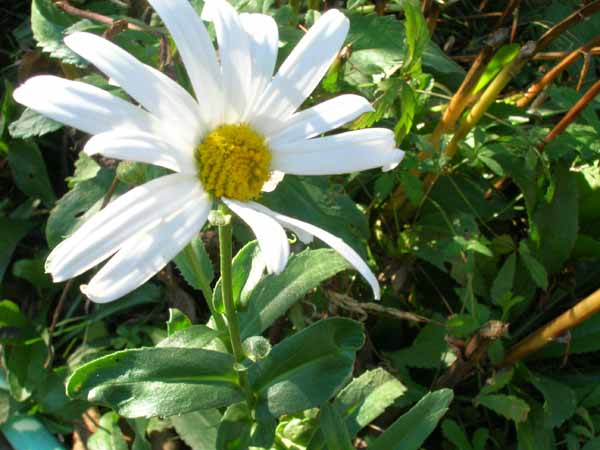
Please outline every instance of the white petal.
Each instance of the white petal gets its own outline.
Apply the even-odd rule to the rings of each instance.
[[[207,0],[203,10],[202,19],[214,21],[217,38],[222,71],[224,93],[226,106],[224,119],[226,123],[239,122],[246,110],[247,98],[250,88],[251,72],[251,65],[249,41],[248,36],[243,27],[239,16],[233,7],[224,0]]]
[[[255,104],[262,94],[272,78],[277,57],[279,38],[277,25],[273,18],[269,16],[261,14],[251,14],[245,13],[240,15],[241,22],[249,38],[252,69],[252,75],[250,88],[247,100],[248,104],[244,121],[248,116],[252,117],[253,113],[261,105]]]
[[[251,120],[252,124],[265,135],[270,134],[291,116],[312,92],[318,84],[328,69],[341,47],[348,31],[349,23],[348,19],[340,12],[332,9],[323,14],[297,45],[284,62],[276,75],[265,91],[260,101],[262,105],[255,118]]]
[[[204,193],[200,184],[196,177],[182,174],[173,174],[158,178],[133,189],[110,203],[102,210],[93,216],[53,250],[46,262],[46,272],[51,273],[55,282],[66,280],[82,273],[104,260],[114,253],[131,237],[155,225],[162,219],[180,208],[194,197],[202,197]]]
[[[253,203],[244,203],[234,200],[223,198],[224,203],[237,215],[245,221],[250,227],[254,233],[257,239],[269,273],[279,273],[285,268],[289,255],[289,243],[285,232],[279,223],[272,218],[258,211],[252,207]]]
[[[207,218],[211,204],[207,194],[192,199],[170,216],[161,220],[157,225],[136,235],[128,240],[123,246],[90,281],[89,285],[81,287],[82,292],[94,302],[104,303],[116,300],[146,282],[159,271],[187,245],[194,235],[200,231]]]
[[[275,190],[278,185],[283,179],[285,175],[285,173],[280,171],[272,171],[269,180],[264,183],[261,189],[262,192],[271,192]]]
[[[360,96],[351,94],[346,94],[331,99],[291,116],[289,120],[283,125],[282,129],[274,135],[268,138],[268,142],[275,147],[283,143],[296,141],[310,138],[335,129],[353,120],[362,114],[374,110],[366,99]]]
[[[91,33],[77,32],[66,37],[64,41],[72,50],[93,64],[121,87],[133,98],[162,121],[168,123],[168,128],[173,129],[174,133],[192,144],[196,143],[202,133],[206,129],[202,125],[198,104],[181,86],[164,74],[157,70],[140,62],[134,57],[124,50],[107,40]]]
[[[128,132],[110,131],[93,136],[85,145],[84,152],[89,155],[100,154],[110,158],[148,163],[170,169],[177,172],[190,173],[196,173],[196,165],[191,152],[183,151],[178,147],[168,143],[152,134],[140,132]]]
[[[96,134],[116,129],[131,129],[149,132],[156,132],[161,127],[153,116],[139,108],[97,87],[81,82],[68,80],[48,75],[41,75],[29,79],[14,91],[13,96],[16,101],[42,114],[67,125],[91,134]]]
[[[294,230],[294,229],[301,230],[316,237],[335,250],[351,264],[366,280],[370,285],[373,291],[374,298],[378,300],[381,296],[379,284],[375,276],[371,271],[365,261],[348,245],[339,238],[320,228],[305,222],[275,212],[257,203],[249,203],[248,205],[259,211],[271,216],[285,227]]]
[[[394,148],[394,138],[392,130],[372,128],[363,130],[353,131],[325,137],[287,143],[272,148],[271,168],[291,174],[302,175],[328,175],[341,174],[365,170],[378,167],[388,167],[393,164],[399,163],[405,152]]]
[[[209,128],[221,122],[223,115],[223,101],[222,78],[214,48],[204,25],[191,5],[187,0],[147,0],[161,18],[169,30],[177,46],[200,106],[203,122],[209,124]]]

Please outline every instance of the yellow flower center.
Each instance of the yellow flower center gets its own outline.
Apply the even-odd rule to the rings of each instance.
[[[199,170],[199,177],[206,191],[217,197],[226,197],[243,201],[248,201],[259,196],[263,185],[269,178],[270,174],[269,170],[271,155],[263,137],[252,129],[246,123],[231,125],[221,125],[205,136],[203,142],[198,146],[195,156]]]

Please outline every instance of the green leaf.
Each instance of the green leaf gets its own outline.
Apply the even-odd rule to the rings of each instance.
[[[548,287],[548,276],[545,268],[530,252],[525,241],[521,240],[519,247],[519,255],[523,263],[527,269],[531,277],[534,281],[536,285],[546,291]]]
[[[175,331],[169,334],[169,336],[158,343],[155,347],[172,348],[203,348],[209,344],[213,340],[221,334],[217,331],[212,329],[204,325],[190,325],[189,327]]]
[[[65,63],[82,66],[86,65],[84,61],[64,44],[65,30],[77,22],[77,19],[62,11],[54,5],[51,0],[33,0],[31,6],[31,30],[36,41],[43,51],[60,60]]]
[[[34,224],[26,221],[14,220],[0,216],[0,234],[2,237],[0,240],[0,282],[1,282],[11,260],[12,255],[18,244],[27,234],[30,231]]]
[[[216,444],[218,427],[221,420],[221,413],[215,409],[209,409],[171,417],[171,421],[179,437],[193,450],[217,450]]]
[[[243,399],[244,397],[237,383],[237,377],[233,369],[233,358],[228,354],[201,349],[173,348],[145,348],[120,351],[94,360],[77,368],[67,381],[67,394],[72,397],[84,398],[91,402],[96,402],[108,405],[124,417],[145,417],[178,415],[201,409],[209,409],[226,406]]]
[[[510,395],[497,394],[495,395],[480,395],[475,398],[476,403],[484,406],[502,416],[517,423],[524,422],[527,418],[530,408],[528,404],[523,400],[517,397]]]
[[[442,423],[441,428],[444,435],[446,439],[452,443],[459,450],[472,450],[472,447],[469,441],[468,437],[463,429],[459,426],[457,422],[451,419],[445,419]]]
[[[8,159],[14,181],[18,188],[26,194],[32,197],[41,199],[47,207],[52,205],[56,198],[50,183],[44,160],[37,145],[35,143],[19,140],[15,140],[10,142]]]
[[[351,375],[356,351],[363,345],[364,336],[361,324],[349,319],[341,318],[331,318],[317,322],[273,347],[268,357],[251,366],[249,370],[250,385],[257,396],[257,410],[263,414],[267,412],[276,417],[285,414],[289,414],[317,406],[328,400],[343,384]]]
[[[536,244],[539,258],[549,273],[558,272],[571,253],[576,241],[578,230],[578,196],[577,175],[571,173],[567,166],[559,165],[555,171],[555,180],[556,188],[551,203],[542,202],[533,215],[532,239]]]
[[[200,236],[195,236],[192,240],[174,259],[175,264],[178,269],[188,284],[192,287],[199,290],[206,291],[210,291],[210,285],[214,277],[214,273],[211,260],[206,252],[203,241]]]
[[[128,450],[128,446],[121,431],[118,423],[119,417],[115,412],[107,412],[101,418],[97,430],[90,437],[87,442],[87,447],[91,450]]]
[[[370,450],[418,450],[429,435],[435,428],[440,420],[448,409],[448,407],[453,398],[453,392],[449,389],[444,389],[426,394],[420,401],[405,414],[398,419],[380,436],[369,447]]]
[[[283,272],[279,274],[274,274],[264,277],[248,295],[247,309],[239,314],[241,333],[243,339],[255,335],[259,335],[309,291],[336,274],[349,268],[347,261],[334,251],[330,249],[321,249],[315,250],[307,249],[298,254],[291,256]]]
[[[99,164],[91,157],[82,151],[79,155],[74,165],[75,166],[74,173],[72,176],[66,178],[69,189],[73,189],[78,183],[95,178],[101,168]]]
[[[485,385],[481,388],[480,395],[485,395],[494,393],[499,391],[509,384],[513,376],[514,372],[512,368],[508,369],[501,370],[495,373],[491,378],[487,380]]]
[[[59,123],[28,108],[23,111],[20,117],[9,125],[9,132],[12,138],[23,139],[34,137],[38,137],[57,130],[63,127],[63,124]]]
[[[404,395],[407,389],[399,380],[382,368],[377,368],[373,370],[364,372],[361,376],[352,380],[335,398],[334,405],[341,414],[345,421],[345,425],[351,437],[355,436],[360,430],[378,417],[399,398]],[[310,440],[309,450],[322,450],[325,444],[322,432],[318,431]]]
[[[474,95],[489,84],[495,76],[499,73],[501,69],[509,63],[518,55],[520,48],[520,44],[508,44],[501,47],[492,58],[487,65],[476,86],[473,91]]]
[[[549,429],[560,427],[565,421],[575,414],[577,406],[577,399],[574,390],[568,386],[552,379],[529,372],[529,381],[543,394],[545,401],[543,406],[545,427]]]
[[[184,313],[179,310],[175,308],[169,308],[169,319],[167,322],[167,332],[169,336],[178,331],[184,330],[192,325],[191,321]]]
[[[38,288],[50,288],[53,284],[50,275],[46,273],[44,268],[45,258],[36,258],[34,259],[21,259],[15,262],[12,269],[12,272],[15,277],[21,278],[26,280],[34,286]]]
[[[400,367],[435,368],[439,368],[446,360],[449,349],[447,342],[445,341],[446,331],[444,327],[430,323],[424,326],[419,333],[410,347],[386,355],[391,358],[396,366]]]
[[[46,237],[50,248],[54,247],[77,228],[82,223],[97,212],[100,208],[103,199],[113,180],[114,173],[113,171],[102,169],[95,178],[79,183],[58,201],[50,213],[46,227]]]
[[[320,409],[320,428],[325,437],[327,448],[339,450],[354,450],[351,440],[351,437],[339,412],[335,405],[325,402]]]
[[[493,282],[491,288],[491,298],[495,303],[499,303],[499,300],[505,295],[510,292],[513,286],[514,278],[516,267],[516,253],[511,253],[506,259]]]
[[[131,450],[152,450],[151,444],[148,441],[146,437],[146,428],[148,424],[149,420],[147,419],[133,419],[128,421],[134,431],[135,436],[133,444]]]
[[[12,403],[13,401],[11,397],[9,392],[3,389],[0,389],[0,425],[4,424],[9,418],[14,405]]]
[[[404,0],[402,4],[405,16],[405,26],[406,42],[408,51],[403,66],[403,71],[410,73],[416,68],[420,69],[420,60],[424,51],[430,40],[430,36],[426,21],[423,15],[420,3],[415,0]]]
[[[248,408],[245,402],[232,405],[227,408],[219,425],[218,429],[216,445],[219,450],[244,450],[252,448],[271,448],[275,435],[276,421],[273,417],[261,418],[255,418],[253,414]]]
[[[260,255],[260,250],[257,241],[251,241],[245,245],[235,256],[232,261],[232,291],[234,303],[241,309],[248,303],[248,297],[252,290],[260,280],[265,270],[264,261]],[[221,278],[216,283],[213,293],[213,301],[217,309],[224,313],[224,308],[222,300]]]

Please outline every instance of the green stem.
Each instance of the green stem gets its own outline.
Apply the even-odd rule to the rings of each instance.
[[[219,209],[223,216],[223,224],[219,225],[220,264],[222,297],[229,331],[229,335],[234,358],[237,364],[241,364],[244,360],[244,356],[238,319],[233,299],[232,278],[232,225],[230,221],[230,213],[228,209],[225,205],[221,204]],[[238,370],[238,377],[241,387],[249,393],[249,389],[247,375],[244,370]],[[249,404],[251,396],[249,395]]]
[[[208,279],[207,279],[193,250],[191,244],[188,244],[184,250],[192,264],[198,280],[200,289],[202,292],[208,307],[218,331],[224,332],[227,328],[224,320],[220,312],[215,309],[213,292]]]

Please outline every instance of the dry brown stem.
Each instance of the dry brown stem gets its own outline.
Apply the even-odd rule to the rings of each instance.
[[[359,315],[365,321],[368,315],[368,314],[385,315],[401,320],[406,320],[410,321],[427,323],[432,321],[425,317],[395,308],[385,307],[379,304],[370,302],[360,302],[346,295],[337,293],[333,291],[327,291],[327,295],[331,302],[332,302],[341,308]]]
[[[532,85],[524,95],[524,96],[517,101],[517,106],[524,107],[534,98],[547,86],[552,82],[565,70],[571,65],[576,62],[580,55],[586,54],[594,47],[600,44],[600,36],[598,36],[587,42],[587,43],[570,53],[538,81]]]
[[[516,344],[509,352],[500,366],[505,366],[512,365],[556,339],[583,322],[599,311],[600,311],[600,289],[599,289],[553,320],[540,328]]]

